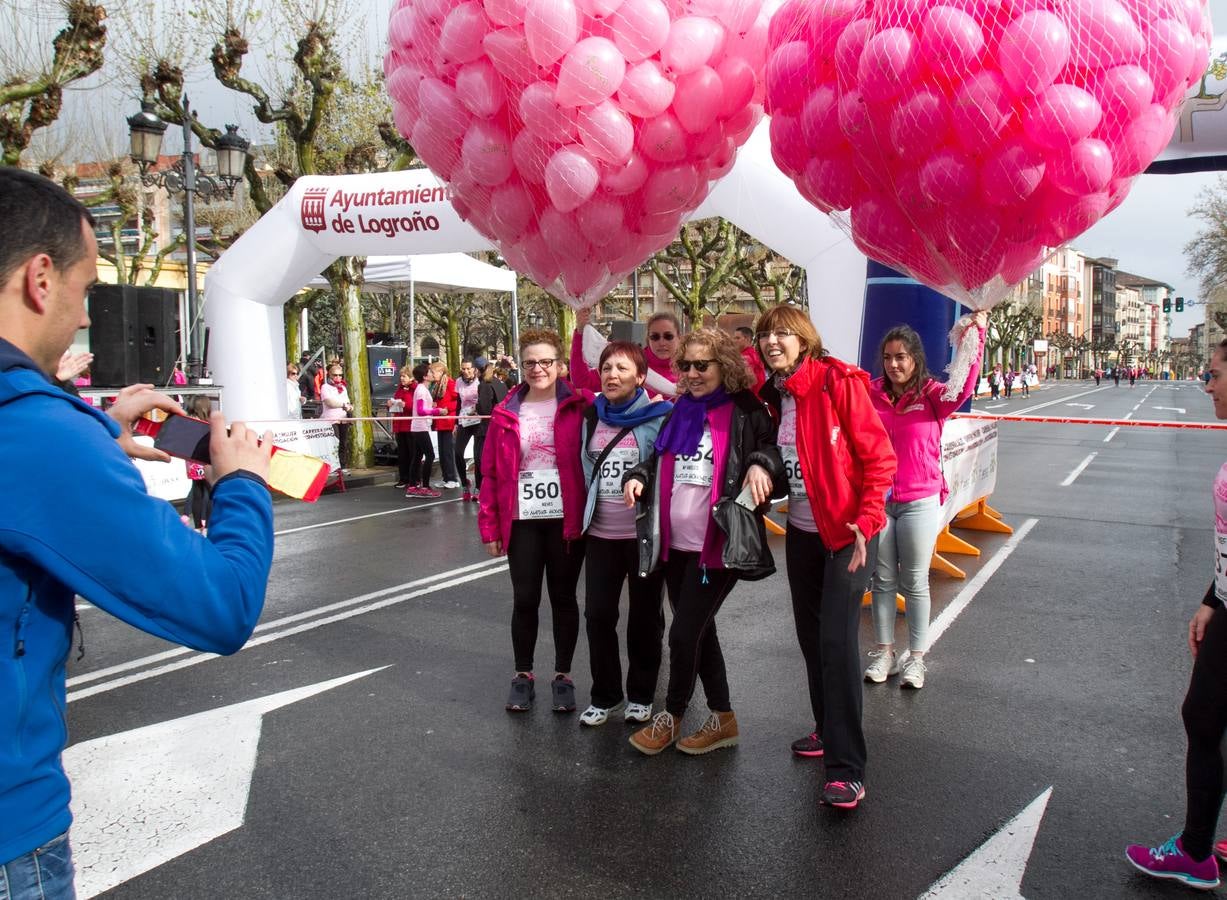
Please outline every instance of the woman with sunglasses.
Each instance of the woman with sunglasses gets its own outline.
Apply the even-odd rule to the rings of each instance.
[[[344,380],[343,369],[339,364],[335,363],[328,367],[327,379],[320,390],[321,408],[320,418],[331,422],[339,442],[338,452],[340,468],[347,474],[349,462],[348,433],[351,426],[347,419],[353,408]]]
[[[648,369],[670,384],[676,384],[678,376],[673,367],[673,361],[682,332],[679,319],[672,313],[662,311],[653,314],[647,324],[647,343],[643,350]],[[573,385],[596,392],[602,390],[600,373],[588,367],[583,354],[583,329],[590,322],[591,309],[583,309],[576,312],[577,327],[572,335],[570,365],[570,380]]]
[[[639,519],[643,572],[652,572],[661,561],[673,617],[669,635],[670,669],[665,710],[654,715],[651,724],[632,735],[630,742],[640,752],[654,756],[676,742],[681,751],[695,756],[738,743],[738,725],[731,706],[727,677],[714,619],[739,578],[757,579],[774,572],[760,513],[771,496],[774,481],[784,473],[776,441],[776,429],[767,411],[749,389],[753,379],[731,338],[721,330],[704,328],[683,336],[676,360],[679,396],[655,443],[656,457],[633,468],[623,480],[626,504],[642,501],[646,509]],[[699,731],[680,739],[682,721],[697,680],[701,678],[710,712]],[[741,493],[748,492],[750,510],[737,505]],[[734,519],[741,528],[729,529]]]
[[[591,401],[591,393],[575,391],[558,377],[557,363],[562,354],[561,340],[554,331],[528,329],[520,338],[521,367],[525,378],[493,411],[481,456],[483,483],[480,493],[478,522],[481,538],[492,556],[507,555],[513,588],[512,639],[516,670],[506,705],[507,711],[520,712],[530,709],[535,696],[533,668],[543,578],[550,594],[555,650],[555,673],[552,683],[552,707],[557,713],[575,710],[575,689],[569,673],[580,627],[576,590],[584,555],[583,522],[585,495],[580,455],[580,432],[584,413]]]
[[[953,399],[944,399],[946,384],[930,377],[920,336],[906,324],[890,329],[882,340],[879,353],[884,374],[870,384],[870,396],[888,434],[899,464],[890,491],[873,582],[873,618],[878,644],[864,673],[865,681],[882,684],[891,676],[900,674],[900,686],[917,690],[924,686],[930,610],[929,567],[943,517],[942,508],[949,493],[942,470],[941,436],[945,422],[971,395],[978,382],[988,314],[982,310],[966,320],[961,328],[977,328],[979,340],[960,391]],[[894,651],[897,593],[903,593],[910,648],[900,659]]]
[[[814,730],[791,745],[795,755],[814,758],[825,756],[826,780],[821,801],[838,808],[854,809],[864,796],[866,749],[863,728],[859,636],[861,599],[875,564],[879,534],[885,522],[885,497],[897,466],[893,449],[868,394],[868,376],[863,370],[829,356],[806,312],[783,304],[769,309],[758,320],[756,339],[769,376],[759,394],[779,420],[779,448],[783,456],[789,495],[786,560],[796,631],[806,665]]]
[[[582,725],[599,727],[628,699],[624,720],[644,723],[650,718],[660,664],[664,621],[661,607],[663,582],[660,572],[641,574],[635,513],[623,500],[622,479],[625,472],[654,456],[654,443],[672,404],[665,401],[651,402],[643,386],[648,368],[642,350],[632,342],[613,341],[604,348],[599,361],[602,392],[585,415],[583,466],[588,497],[584,513],[586,569],[585,619],[593,683],[590,705],[579,718]],[[623,695],[621,659],[617,629],[623,584],[628,590],[626,691]]]

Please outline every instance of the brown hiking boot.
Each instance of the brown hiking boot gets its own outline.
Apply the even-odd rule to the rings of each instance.
[[[698,755],[737,744],[739,739],[738,726],[733,711],[721,712],[712,711],[703,725],[697,732],[680,740],[677,745],[679,751],[692,755]]]
[[[647,755],[656,755],[677,741],[680,735],[680,724],[669,712],[659,712],[653,718],[650,725],[634,733],[629,740],[630,744],[636,749]]]

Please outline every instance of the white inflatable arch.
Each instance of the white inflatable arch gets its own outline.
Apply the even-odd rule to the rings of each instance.
[[[210,328],[209,364],[216,381],[224,387],[227,418],[259,421],[285,418],[285,352],[283,304],[339,256],[443,253],[491,249],[490,242],[461,220],[446,198],[440,181],[426,169],[403,172],[329,177],[309,176],[298,179],[287,194],[220,257],[205,277],[204,323]],[[765,120],[739,153],[736,164],[691,218],[722,216],[806,270],[811,313],[828,347],[854,358],[858,346],[866,260],[825,215],[806,202],[772,161]]]

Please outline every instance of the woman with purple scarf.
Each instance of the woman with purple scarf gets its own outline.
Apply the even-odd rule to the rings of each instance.
[[[678,399],[655,444],[656,457],[628,472],[623,481],[626,504],[641,503],[638,520],[643,572],[662,567],[673,618],[669,636],[670,668],[665,710],[630,738],[631,745],[644,754],[655,755],[676,742],[679,750],[695,756],[738,743],[738,730],[714,618],[738,580],[763,578],[775,571],[760,516],[784,468],[776,442],[776,427],[766,409],[750,390],[754,379],[729,335],[715,329],[700,329],[683,337],[673,362],[678,374]],[[682,739],[681,722],[698,679],[702,681],[710,713],[698,731]]]

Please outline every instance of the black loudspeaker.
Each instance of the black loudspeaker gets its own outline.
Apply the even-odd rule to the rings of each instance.
[[[116,387],[141,382],[164,386],[170,382],[178,351],[178,294],[171,289],[118,285],[96,285],[90,292],[89,302],[91,351],[95,356],[91,374],[93,385]]]
[[[627,320],[616,320],[611,323],[610,332],[610,340],[627,341],[642,346],[647,346],[647,328],[646,323]]]

